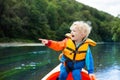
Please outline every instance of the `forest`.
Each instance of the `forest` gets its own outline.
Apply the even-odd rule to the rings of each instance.
[[[69,28],[74,21],[84,21],[88,23],[92,26],[92,31],[89,37],[96,41],[103,42],[120,42],[120,15],[119,15],[116,17],[113,16],[105,12],[97,10],[97,9],[91,7],[78,2],[74,0],[0,0],[0,43],[7,42],[39,42],[38,39],[39,38],[43,38],[56,40],[60,40],[64,39],[66,33],[70,32],[69,29]]]

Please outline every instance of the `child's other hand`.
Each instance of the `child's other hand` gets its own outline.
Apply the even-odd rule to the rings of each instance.
[[[48,44],[48,40],[47,39],[43,39],[39,38],[39,39],[44,45],[47,44]]]
[[[90,80],[97,80],[94,74],[89,74],[90,78]]]

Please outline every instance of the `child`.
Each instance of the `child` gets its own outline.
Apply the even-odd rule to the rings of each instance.
[[[73,75],[74,80],[81,80],[81,76],[80,73],[81,69],[85,67],[85,65],[88,71],[88,73],[91,79],[92,80],[92,78],[95,78],[94,73],[93,75],[94,69],[94,65],[92,55],[90,48],[90,46],[95,46],[96,44],[97,43],[90,39],[88,39],[88,35],[90,34],[91,28],[88,24],[82,21],[77,21],[73,23],[70,28],[71,32],[68,37],[61,41],[57,41],[42,39],[38,39],[41,40],[43,44],[44,44],[50,48],[57,51],[61,51],[62,49],[62,55],[60,59],[60,60],[62,63],[61,67],[60,68],[60,74],[58,80],[66,80],[69,72],[71,71],[72,73],[72,77]]]

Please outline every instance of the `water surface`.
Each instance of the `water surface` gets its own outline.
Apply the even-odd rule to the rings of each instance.
[[[99,80],[115,80],[113,79],[117,80],[120,80],[120,75],[119,77],[120,73],[120,44],[118,43],[113,43],[115,44],[111,43],[108,43],[104,44],[100,44],[96,46],[93,50],[94,54],[93,53],[95,64],[95,72],[98,79]]]
[[[16,46],[10,47],[12,46],[7,47],[3,46],[5,47],[0,47],[0,80],[41,80],[41,78],[45,75],[57,65],[59,64],[58,56],[60,52],[57,52],[50,49],[44,46]],[[98,80],[114,80],[112,79],[120,80],[120,52],[120,44],[110,43],[107,43],[103,44],[99,44],[95,47],[91,48],[93,54],[95,66],[95,73]]]

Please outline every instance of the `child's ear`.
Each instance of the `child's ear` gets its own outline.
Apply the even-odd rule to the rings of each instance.
[[[83,38],[87,36],[87,34],[83,32],[81,33]]]

